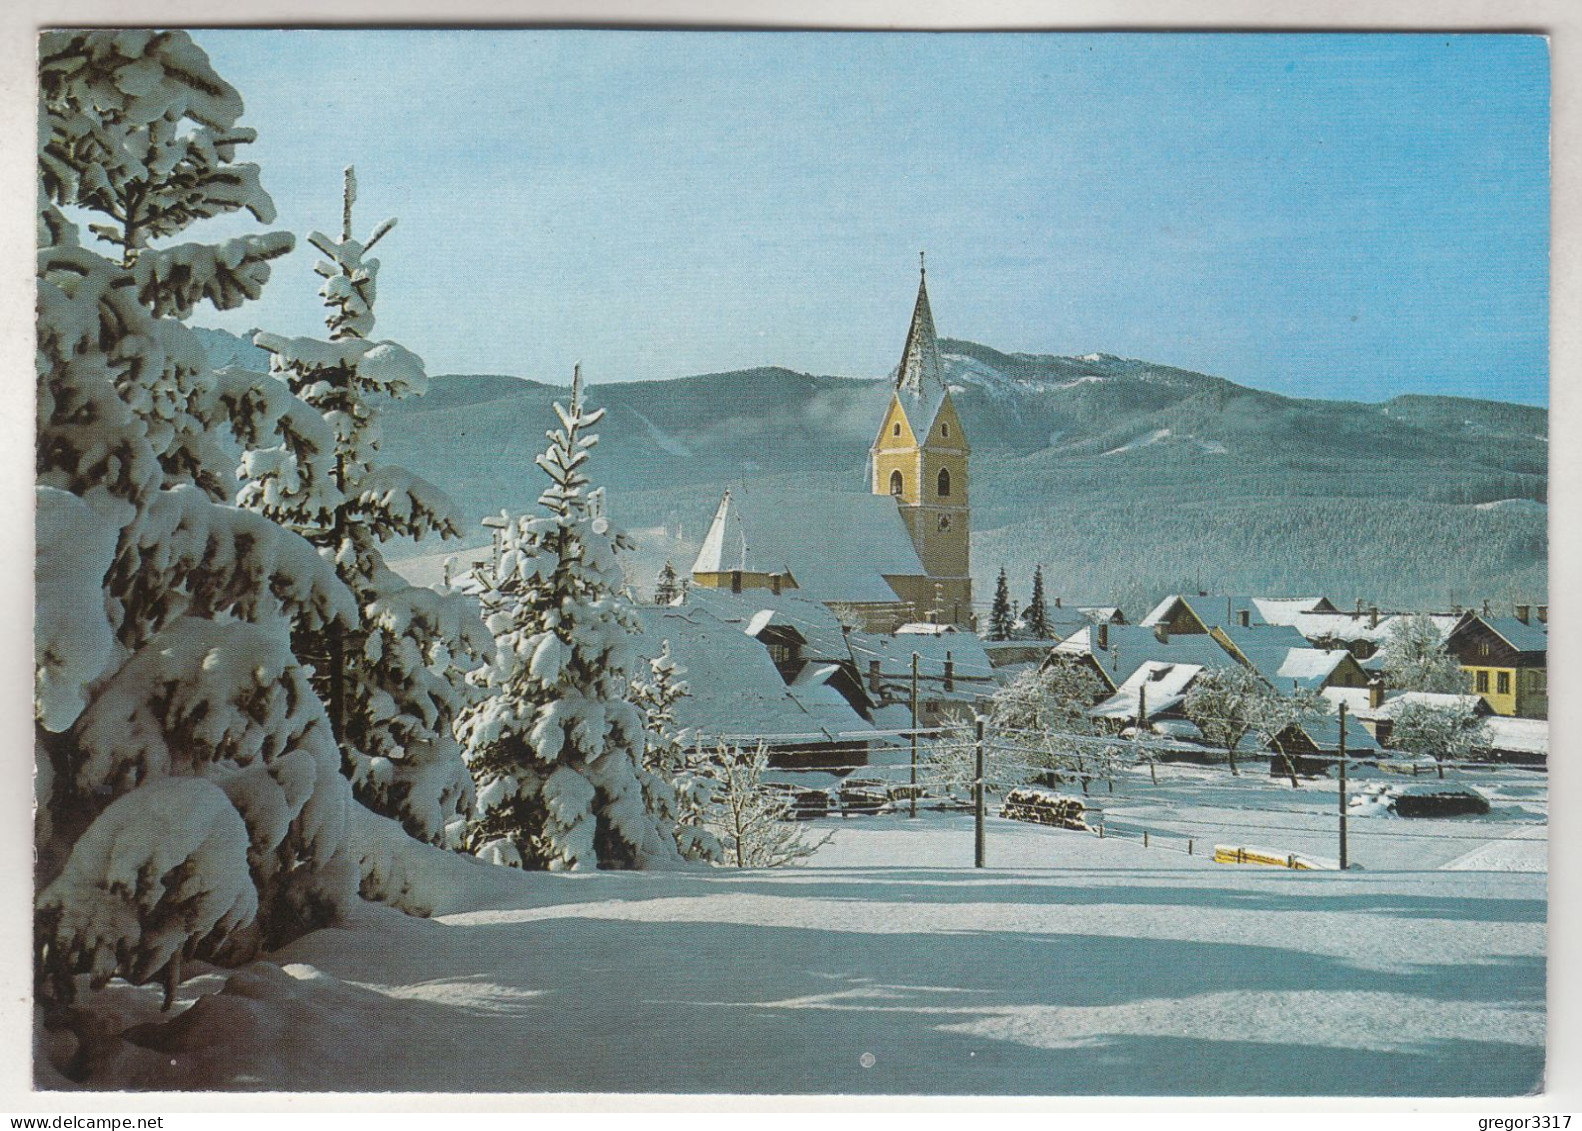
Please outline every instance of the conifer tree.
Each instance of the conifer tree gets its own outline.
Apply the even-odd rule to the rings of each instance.
[[[705,828],[717,806],[717,767],[711,754],[704,751],[676,721],[675,704],[690,694],[685,668],[673,658],[666,640],[659,655],[648,661],[648,676],[632,681],[632,699],[644,712],[647,737],[643,763],[649,806],[674,826],[677,846],[683,857],[690,860],[719,861],[722,850],[717,838]]]
[[[1014,617],[1011,607],[1008,584],[1003,566],[999,573],[990,614],[988,640],[1002,641],[1011,639],[1014,631]]]
[[[346,169],[341,235],[337,240],[315,231],[308,239],[326,258],[317,264],[329,341],[257,333],[254,342],[271,354],[271,373],[317,412],[333,430],[335,497],[330,504],[302,493],[274,461],[259,455],[248,464],[251,480],[241,495],[245,505],[303,532],[357,599],[359,622],[354,628],[298,626],[297,651],[316,667],[316,684],[330,711],[345,771],[363,805],[400,821],[411,835],[436,844],[469,812],[473,786],[452,727],[465,698],[464,672],[476,666],[493,645],[470,599],[409,584],[387,566],[381,547],[392,539],[459,536],[459,519],[450,500],[434,486],[401,468],[381,462],[381,416],[385,402],[424,392],[428,380],[420,359],[393,341],[371,341],[379,261],[367,254],[396,224],[392,219],[379,225],[365,244],[353,237],[354,169]]]
[[[1024,613],[1024,621],[1029,635],[1035,639],[1045,640],[1050,638],[1052,631],[1048,618],[1041,565],[1036,565],[1034,574],[1031,600]]]
[[[654,601],[656,605],[668,606],[674,604],[683,595],[678,576],[672,563],[668,559],[659,576],[654,593]]]
[[[679,861],[675,834],[653,799],[660,783],[644,780],[644,713],[628,699],[630,678],[637,662],[632,634],[635,630],[617,555],[632,544],[602,513],[602,491],[591,491],[583,468],[599,438],[590,432],[604,413],[585,409],[580,368],[575,373],[569,406],[554,405],[562,427],[549,431],[549,448],[535,460],[552,482],[539,498],[541,513],[507,519],[501,532],[502,550],[495,570],[484,574],[480,597],[497,645],[493,661],[469,676],[488,696],[463,712],[458,728],[479,788],[466,846],[484,859],[524,868],[657,867]]]
[[[37,611],[35,710],[37,768],[35,968],[41,1004],[71,1001],[80,974],[96,987],[117,976],[139,983],[162,977],[171,995],[187,958],[236,958],[324,923],[355,896],[358,869],[346,843],[349,797],[324,709],[290,647],[290,620],[317,628],[354,621],[351,597],[307,542],[260,515],[231,506],[236,452],[275,448],[281,473],[308,495],[334,496],[324,472],[334,443],[323,423],[284,390],[213,372],[195,335],[181,323],[202,300],[226,310],[258,295],[273,260],[293,246],[288,233],[247,236],[221,244],[155,245],[198,219],[246,209],[264,223],[274,216],[254,167],[234,162],[253,132],[236,127],[243,101],[184,32],[72,30],[41,35],[37,295]],[[96,215],[89,231],[118,252],[115,260],[84,246],[62,206]]]

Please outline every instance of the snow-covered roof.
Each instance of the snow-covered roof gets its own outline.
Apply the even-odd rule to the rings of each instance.
[[[1187,595],[1178,594],[1164,597],[1139,623],[1143,626],[1151,626],[1169,619],[1171,613],[1178,604],[1186,607],[1206,629],[1240,623],[1240,615],[1245,612],[1251,625],[1267,624],[1253,598],[1241,596]]]
[[[1291,626],[1265,624],[1252,627],[1230,626],[1219,630],[1258,673],[1277,690],[1288,693],[1294,686],[1308,690],[1318,690],[1340,665],[1351,660],[1350,653],[1342,649],[1323,650],[1312,648],[1298,630]]]
[[[1301,729],[1321,751],[1338,751],[1340,729],[1338,713],[1321,716],[1303,723]],[[1348,754],[1375,753],[1382,750],[1379,744],[1355,716],[1348,715],[1345,728],[1347,750]]]
[[[810,658],[838,661],[850,660],[850,654],[840,622],[825,604],[802,594],[800,590],[785,590],[777,595],[767,589],[748,589],[739,594],[695,585],[687,591],[686,604],[699,606],[725,622],[738,625],[745,634],[756,637],[771,624],[793,629],[806,641],[805,654]]]
[[[1495,716],[1484,719],[1490,747],[1496,751],[1548,755],[1549,729],[1547,720]]]
[[[993,667],[981,640],[972,633],[900,636],[852,631],[847,638],[859,674],[865,677],[871,661],[879,660],[881,676],[890,681],[910,679],[912,653],[917,653],[920,677],[928,681],[929,697],[936,698],[943,693],[942,678],[947,658],[951,661],[956,684],[953,696],[966,701],[993,689],[984,685],[1005,679],[1004,670]]]
[[[1438,693],[1414,691],[1387,691],[1384,701],[1377,707],[1366,707],[1354,713],[1357,717],[1372,720],[1395,720],[1406,707],[1413,705],[1444,709],[1458,709],[1481,713],[1487,710],[1485,702],[1481,696],[1469,694]]]
[[[827,682],[832,670],[819,680],[812,674],[801,688],[788,687],[764,646],[733,623],[726,622],[700,606],[690,604],[671,607],[639,607],[634,610],[644,632],[637,645],[642,654],[657,655],[662,641],[669,641],[672,656],[685,670],[690,693],[675,704],[677,723],[707,738],[742,743],[761,738],[813,735],[804,742],[829,741],[840,735],[867,732],[873,728]]]
[[[1104,625],[1105,648],[1096,647],[1100,626],[1088,626],[1054,647],[1055,655],[1092,655],[1114,685],[1120,686],[1139,666],[1151,661],[1179,664],[1193,664],[1206,668],[1229,668],[1237,662],[1208,634],[1172,634],[1166,642],[1159,639],[1153,628],[1140,625]]]
[[[1084,606],[1077,609],[1080,614],[1089,621],[1093,623],[1107,622],[1118,623],[1124,623],[1125,619],[1121,608],[1117,606]]]
[[[1523,621],[1514,616],[1478,616],[1481,621],[1519,652],[1547,652],[1547,626],[1541,622]]]
[[[1250,599],[1265,622],[1269,624],[1294,625],[1296,615],[1313,612],[1321,605],[1324,612],[1332,608],[1326,597],[1254,597]]]
[[[1147,714],[1149,718],[1178,707],[1184,699],[1190,685],[1204,669],[1201,665],[1150,661],[1143,664],[1126,679],[1114,694],[1090,709],[1089,714],[1097,718],[1135,718],[1145,695]]]
[[[798,492],[794,499],[780,499],[772,493],[736,494],[725,492],[692,570],[696,573],[746,572],[790,574],[801,591],[819,600],[867,604],[890,604],[900,600],[884,576],[927,576],[893,498],[886,495],[827,492]]]

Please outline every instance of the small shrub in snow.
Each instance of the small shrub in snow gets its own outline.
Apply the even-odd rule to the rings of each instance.
[[[724,863],[739,868],[770,868],[793,864],[810,857],[831,839],[831,833],[812,841],[793,820],[794,795],[763,781],[769,768],[767,749],[761,744],[749,751],[720,745],[714,759],[718,775],[718,805],[713,814],[711,827],[723,847]]]

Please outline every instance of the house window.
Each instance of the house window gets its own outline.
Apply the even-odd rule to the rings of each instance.
[[[951,495],[951,486],[950,475],[948,469],[942,468],[939,473],[938,478],[938,495],[943,498]]]
[[[901,436],[901,425],[898,421],[893,424],[893,435],[897,437]]]
[[[893,471],[891,475],[889,485],[890,493],[894,496],[898,496],[902,494],[904,489],[904,483],[901,471]]]
[[[786,666],[794,662],[797,658],[796,651],[790,645],[783,643],[769,643],[768,649],[772,662],[778,666]]]
[[[1475,687],[1477,692],[1481,694],[1486,694],[1489,690],[1489,673],[1485,670],[1478,670],[1475,675]]]
[[[1510,694],[1510,673],[1507,671],[1498,671],[1496,681],[1497,693],[1502,694]]]
[[[1480,658],[1485,658],[1489,656],[1490,652],[1490,645],[1486,642],[1480,642],[1478,646],[1478,654]]]

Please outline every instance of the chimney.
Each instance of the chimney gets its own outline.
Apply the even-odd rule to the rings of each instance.
[[[1531,606],[1527,604],[1517,604],[1514,608],[1516,618],[1524,624],[1529,623],[1531,611]]]
[[[1096,626],[1096,650],[1107,650],[1109,645],[1108,638],[1108,622],[1102,622]]]
[[[881,675],[880,660],[874,659],[868,662],[868,679],[870,691],[877,694],[881,691]]]
[[[953,658],[951,653],[947,651],[944,663],[944,692],[949,693],[954,690],[954,671]]]
[[[1537,618],[1541,624],[1547,624],[1547,605],[1537,605]]]
[[[1382,705],[1384,696],[1384,689],[1382,681],[1378,678],[1372,678],[1368,684],[1368,701],[1370,709],[1377,709]]]
[[[1369,628],[1377,628],[1379,623],[1379,610],[1377,605],[1371,605],[1368,610],[1369,616]]]
[[[1054,607],[1058,609],[1062,607],[1062,598],[1057,595],[1054,599]]]
[[[1250,628],[1250,610],[1243,609],[1238,612],[1238,622],[1240,627],[1245,628]]]
[[[1484,599],[1482,603],[1482,616],[1487,617],[1491,614],[1490,602],[1488,599]]]
[[[739,595],[742,591],[742,578],[743,570],[731,570],[731,592]]]
[[[771,573],[769,576],[770,589],[774,595],[780,595],[782,591],[782,575],[779,573]]]
[[[1169,632],[1168,625],[1162,621],[1153,626],[1156,637],[1160,643],[1169,644]]]
[[[1356,615],[1360,617],[1364,610],[1364,604],[1363,599],[1359,596],[1356,600]]]

